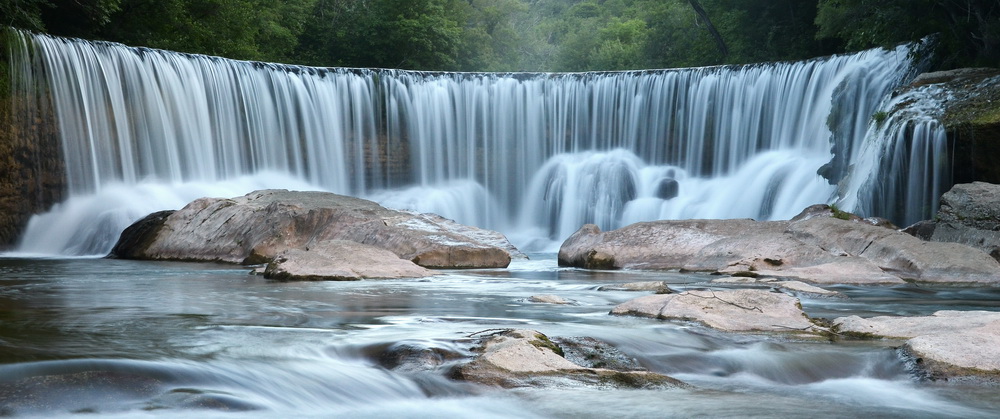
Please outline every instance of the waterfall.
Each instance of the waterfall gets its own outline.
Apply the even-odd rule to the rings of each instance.
[[[789,218],[809,204],[832,202],[838,197],[837,183],[885,172],[864,146],[875,113],[891,91],[912,77],[916,67],[904,47],[795,62],[683,69],[584,73],[446,73],[375,69],[316,68],[242,61],[18,32],[17,41],[29,46],[13,51],[12,62],[39,62],[21,76],[43,80],[49,88],[62,138],[70,198],[46,217],[63,218],[83,210],[77,203],[133,188],[136,201],[102,209],[105,235],[48,231],[53,222],[34,221],[22,240],[21,251],[49,253],[101,253],[111,246],[116,233],[151,209],[177,207],[179,201],[213,188],[217,194],[239,195],[249,187],[313,188],[375,199],[389,206],[435,212],[458,221],[501,230],[528,250],[550,248],[584,223],[597,223],[605,229],[643,220],[673,218]],[[916,187],[910,179],[895,178],[898,188],[879,191],[859,183],[856,194],[902,194]],[[876,212],[882,209],[857,200],[841,202]],[[858,160],[872,159],[868,173],[857,174]],[[90,238],[55,241],[49,235]],[[167,189],[168,200],[148,191]],[[77,216],[81,223],[97,214]]]

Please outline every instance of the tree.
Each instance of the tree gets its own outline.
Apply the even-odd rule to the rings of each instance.
[[[915,42],[934,33],[940,37],[939,66],[952,67],[964,65],[996,65],[1000,60],[1000,2],[991,0],[820,0],[816,21],[819,37],[840,39],[844,42],[848,51],[879,46],[891,46],[904,42]]]

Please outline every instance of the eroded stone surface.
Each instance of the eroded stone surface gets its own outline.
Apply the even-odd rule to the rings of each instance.
[[[882,316],[864,319],[854,315],[834,320],[834,329],[844,336],[878,337],[907,339],[903,349],[921,362],[917,364],[933,378],[977,377],[995,380],[1000,377],[1000,312],[974,311],[939,311],[930,316],[905,317],[899,316]]]
[[[455,378],[477,383],[509,387],[562,385],[569,382],[573,385],[593,385],[629,388],[660,388],[687,387],[683,383],[667,376],[638,369],[628,369],[632,364],[617,362],[607,363],[622,369],[585,367],[566,359],[560,346],[541,333],[533,330],[507,330],[483,338],[476,358],[455,371]],[[595,353],[582,348],[594,339],[573,339],[574,351],[581,353]]]
[[[401,258],[429,268],[486,268],[507,267],[512,257],[522,255],[499,233],[465,226],[432,214],[418,214],[387,209],[371,201],[323,192],[299,192],[283,190],[263,190],[232,199],[202,198],[167,216],[159,227],[143,232],[150,237],[121,239],[141,246],[116,251],[117,255],[141,259],[215,261],[255,264],[269,262],[288,249],[306,249],[331,240],[350,241],[387,250]]]
[[[686,220],[639,223],[603,233],[594,225],[586,225],[564,242],[559,252],[560,265],[600,269],[643,269],[682,270],[779,277],[819,284],[851,284],[882,285],[901,284],[908,281],[940,283],[1000,283],[1000,263],[982,251],[955,243],[930,243],[898,231],[870,224],[859,219],[854,221],[837,219],[828,211],[811,211],[793,221],[715,220]]]
[[[798,299],[783,293],[757,289],[741,289],[737,290],[694,290],[676,294],[654,295],[646,296],[627,301],[613,308],[610,314],[650,317],[667,320],[692,320],[701,322],[710,327],[724,331],[745,332],[820,332],[800,308]]]
[[[410,261],[398,258],[395,254],[384,249],[343,240],[333,240],[319,243],[306,249],[288,249],[281,253],[264,270],[264,278],[280,280],[347,280],[414,278],[432,276],[435,272],[419,266]]]

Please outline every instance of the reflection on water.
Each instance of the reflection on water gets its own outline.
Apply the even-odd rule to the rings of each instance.
[[[516,262],[509,270],[455,271],[423,280],[278,283],[250,275],[246,268],[223,265],[80,259],[0,259],[0,416],[98,414],[105,416],[204,416],[429,417],[802,417],[876,416],[881,417],[986,417],[1000,405],[1000,395],[988,389],[916,381],[908,375],[892,347],[899,342],[801,342],[773,336],[725,334],[690,323],[609,316],[610,307],[643,293],[597,290],[600,286],[637,281],[665,281],[678,289],[701,287],[712,277],[672,273],[634,272],[595,272],[557,268],[551,255],[536,255],[532,260]],[[499,327],[529,327],[553,336],[591,336],[611,343],[653,371],[669,374],[694,385],[692,390],[621,390],[582,388],[497,390],[449,380],[448,369],[469,357],[474,332]],[[998,310],[1000,294],[996,288],[932,289],[910,285],[891,288],[838,287],[848,298],[803,298],[804,308],[814,317],[893,314],[922,315],[941,309]],[[394,356],[408,350],[433,361],[430,368],[399,368]],[[569,306],[531,303],[530,295],[554,294],[575,302]]]

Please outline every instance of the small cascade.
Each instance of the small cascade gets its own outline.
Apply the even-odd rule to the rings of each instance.
[[[911,89],[887,100],[874,115],[863,147],[856,160],[854,169],[842,186],[841,199],[837,202],[844,208],[849,208],[864,216],[878,216],[888,218],[904,226],[929,218],[938,209],[940,198],[952,185],[947,133],[939,120],[949,93],[937,86],[931,85]]]
[[[76,254],[110,248],[118,232],[149,209],[142,189],[155,184],[177,197],[191,184],[211,185],[243,177],[263,178],[280,172],[267,187],[308,188],[372,198],[402,209],[438,212],[457,221],[503,230],[528,251],[551,247],[585,223],[599,223],[603,229],[650,219],[744,217],[775,219],[790,217],[807,205],[835,200],[840,178],[861,179],[858,160],[870,158],[865,141],[872,116],[888,93],[914,75],[915,66],[904,47],[796,62],[667,70],[559,74],[441,73],[372,69],[327,69],[241,61],[17,32],[23,47],[14,49],[12,62],[33,63],[22,76],[48,86],[61,133],[70,195],[60,212],[79,207],[73,201],[93,199],[107,189],[135,188],[136,202],[96,232],[56,232],[34,227],[24,234],[23,244],[53,242],[41,234],[78,237],[47,251]],[[874,183],[858,184],[856,200],[843,199],[845,208],[877,213],[885,209],[873,200]],[[888,197],[922,188],[927,184],[887,169],[897,188],[877,192]],[[95,219],[97,208],[72,216],[79,220]],[[250,192],[239,188],[225,191],[227,196]],[[285,179],[294,179],[295,186],[282,186]],[[920,165],[912,156],[905,165]]]

